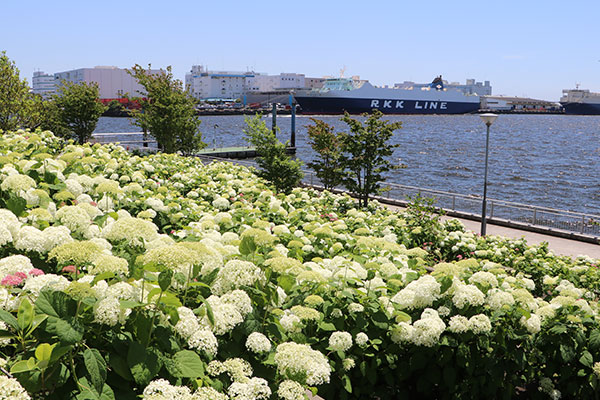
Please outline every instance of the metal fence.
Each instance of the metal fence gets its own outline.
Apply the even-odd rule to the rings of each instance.
[[[600,215],[581,213],[536,206],[487,198],[487,217],[492,219],[512,221],[539,227],[566,231],[594,237],[600,238]],[[478,196],[471,196],[431,189],[391,183],[386,183],[388,190],[379,197],[385,199],[403,201],[407,201],[418,195],[435,200],[433,206],[449,211],[471,214],[476,217],[481,215],[482,198]],[[321,182],[313,171],[304,170],[303,183],[312,186],[322,186]],[[256,163],[248,160],[236,160],[211,157],[201,157],[209,161],[227,161],[250,167],[256,167]]]

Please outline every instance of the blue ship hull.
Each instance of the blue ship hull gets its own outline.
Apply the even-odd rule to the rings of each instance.
[[[561,103],[565,111],[565,114],[576,115],[600,115],[600,104],[586,103]]]
[[[480,107],[480,102],[474,102],[439,101],[409,100],[400,100],[353,98],[323,97],[312,96],[295,96],[303,114],[342,114],[345,112],[352,114],[358,114],[366,112],[371,112],[374,108],[385,114],[463,114],[476,112]]]

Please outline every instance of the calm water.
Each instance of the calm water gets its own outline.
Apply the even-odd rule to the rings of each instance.
[[[530,115],[500,115],[491,128],[488,181],[488,197],[497,199],[575,211],[600,214],[600,116]],[[401,146],[395,150],[394,161],[406,164],[408,168],[394,171],[389,180],[397,183],[466,194],[481,194],[483,185],[483,172],[485,152],[485,126],[477,115],[454,116],[392,116],[386,118],[392,121],[402,121],[404,127],[395,133],[393,141]],[[246,146],[242,131],[245,125],[243,115],[202,117],[201,131],[205,142],[211,147]],[[297,157],[305,161],[311,160],[314,154],[307,143],[306,126],[311,123],[309,116],[298,116],[296,122]],[[136,132],[140,129],[131,125],[128,119],[102,117],[95,132]],[[281,129],[280,140],[288,140],[291,122],[290,116],[278,116],[277,123]],[[318,116],[341,131],[348,128],[337,116]],[[271,118],[265,117],[267,125],[271,127]]]

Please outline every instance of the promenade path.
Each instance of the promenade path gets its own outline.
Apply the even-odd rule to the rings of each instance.
[[[488,235],[495,235],[513,238],[520,238],[524,237],[530,245],[536,245],[547,241],[549,245],[549,249],[553,250],[555,254],[573,257],[580,255],[586,255],[595,259],[600,259],[600,245],[569,239],[511,228],[495,225],[488,222],[486,231]],[[476,233],[480,232],[480,222],[471,220],[453,217],[443,216],[442,220],[453,219],[457,219],[462,222],[467,229]],[[405,210],[403,207],[385,204],[388,208],[400,211]]]

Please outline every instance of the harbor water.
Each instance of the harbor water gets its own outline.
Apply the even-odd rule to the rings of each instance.
[[[536,115],[500,115],[491,128],[490,138],[488,198],[599,215],[600,211],[600,116]],[[396,183],[470,195],[482,194],[485,150],[485,126],[477,115],[435,116],[409,115],[383,117],[391,121],[402,121],[403,128],[395,132],[392,142],[399,145],[395,150],[393,162],[406,165],[404,169],[394,170],[386,179]],[[201,129],[203,140],[211,147],[247,146],[242,130],[245,126],[244,116],[203,116]],[[297,116],[296,125],[297,157],[306,162],[315,156],[308,144],[307,126],[312,123],[309,116]],[[102,117],[95,132],[139,132],[139,128],[132,125],[129,119]],[[279,137],[282,141],[290,139],[291,116],[278,116]],[[346,124],[341,121],[339,116],[314,116],[342,131],[347,130]],[[115,140],[132,141],[132,136],[124,136]],[[263,117],[270,128],[272,122],[270,117]]]

